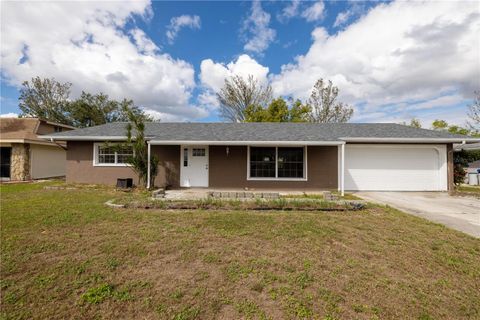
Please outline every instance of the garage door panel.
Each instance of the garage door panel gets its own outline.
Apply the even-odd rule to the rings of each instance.
[[[425,146],[413,145],[415,146],[403,145],[398,146],[390,145],[347,145],[345,149],[345,189],[350,190],[395,191],[431,191],[446,190],[446,150],[445,146]]]

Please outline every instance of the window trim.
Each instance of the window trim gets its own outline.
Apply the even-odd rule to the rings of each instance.
[[[131,164],[125,163],[99,163],[99,147],[103,146],[106,144],[103,142],[97,142],[93,143],[93,166],[96,167],[131,167]],[[117,153],[115,153],[115,161],[117,161]]]
[[[294,147],[303,148],[304,154],[304,162],[303,166],[304,172],[304,178],[290,178],[278,177],[278,151],[279,145],[248,145],[247,148],[247,181],[308,181],[308,148],[306,145],[302,145],[280,146],[280,148],[287,147]],[[250,147],[275,147],[275,177],[250,177]]]

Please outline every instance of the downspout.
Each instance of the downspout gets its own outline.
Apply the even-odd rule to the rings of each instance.
[[[147,141],[147,189],[150,189],[151,179],[151,165],[150,161],[151,155],[151,146],[150,141]]]

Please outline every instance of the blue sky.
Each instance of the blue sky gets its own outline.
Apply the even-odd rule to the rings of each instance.
[[[306,99],[317,78],[331,79],[340,89],[340,100],[355,107],[355,122],[401,122],[417,116],[427,128],[433,120],[439,118],[458,124],[465,124],[467,106],[472,100],[474,91],[480,88],[479,8],[477,2],[360,2],[338,1],[230,1],[226,2],[182,1],[177,2],[140,0],[133,2],[16,2],[2,3],[2,19],[1,114],[18,114],[18,89],[22,82],[34,76],[51,77],[73,84],[71,98],[75,98],[84,90],[95,93],[102,91],[117,99],[129,98],[163,121],[219,121],[215,92],[219,90],[225,78],[237,74],[244,76],[252,74],[262,83],[272,85],[275,95]]]

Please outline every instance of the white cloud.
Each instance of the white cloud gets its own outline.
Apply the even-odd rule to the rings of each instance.
[[[149,109],[168,114],[180,114],[175,110],[187,110],[186,114],[195,116],[200,113],[189,102],[195,84],[193,67],[187,62],[173,58],[168,54],[159,52],[159,49],[143,31],[135,27],[125,31],[126,22],[136,17],[148,17],[152,15],[149,1],[141,1],[115,2],[111,1],[65,2],[2,2],[2,37],[1,41],[2,73],[8,83],[18,87],[22,82],[35,76],[46,77],[54,77],[59,81],[73,83],[72,96],[76,98],[82,90],[94,93],[102,91],[116,99],[131,98],[139,105]]]
[[[300,0],[292,0],[288,5],[284,7],[281,13],[277,15],[277,19],[281,22],[285,22],[299,14]]]
[[[451,107],[467,101],[463,95],[457,94],[448,95],[442,96],[423,102],[411,104],[405,107],[405,110],[423,110],[437,108],[442,108]]]
[[[193,29],[200,29],[201,25],[201,21],[199,16],[195,15],[183,15],[171,18],[170,23],[167,28],[166,35],[170,43],[173,43],[179,32],[183,28],[187,27]]]
[[[162,108],[162,111],[160,111],[149,109],[145,109],[145,111],[148,115],[152,116],[155,120],[163,122],[183,122],[190,121],[193,119],[199,119],[204,118],[209,116],[209,110],[203,107],[196,107],[187,105],[187,106],[174,107]]]
[[[398,106],[391,112],[399,112],[408,105],[421,101],[428,101],[456,91],[465,98],[471,98],[475,89],[480,87],[480,67],[478,35],[480,31],[478,7],[475,2],[464,2],[461,6],[454,2],[405,2],[401,1],[387,4],[381,4],[372,9],[355,23],[335,35],[329,35],[325,29],[317,28],[312,32],[313,42],[307,53],[296,58],[295,62],[282,66],[281,73],[272,77],[272,85],[276,94],[289,95],[300,98],[307,98],[315,81],[319,78],[331,79],[340,89],[342,100],[362,106],[358,112],[371,113],[382,111],[388,105]]]
[[[346,10],[348,11],[340,12],[337,16],[333,26],[336,27],[342,26],[344,24],[350,19],[353,14],[354,13],[350,10]]]
[[[205,86],[216,91],[223,87],[225,79],[235,75],[239,75],[246,78],[251,75],[262,83],[266,83],[269,70],[269,68],[259,64],[256,60],[245,54],[239,56],[236,61],[233,61],[227,64],[221,63],[217,63],[210,59],[202,60],[200,68],[201,71],[200,76],[201,83]]]
[[[322,0],[319,0],[309,7],[302,12],[302,17],[306,19],[307,21],[311,22],[323,19],[325,6]]]
[[[357,18],[366,12],[366,7],[364,2],[354,1],[355,2],[350,2],[350,4],[349,8],[345,11],[339,13],[336,18],[333,27],[336,28],[346,25],[355,18]]]
[[[276,34],[276,30],[269,28],[270,18],[271,18],[270,14],[266,12],[262,9],[260,1],[252,1],[251,13],[249,17],[245,19],[242,29],[242,32],[247,40],[244,46],[244,50],[260,54],[264,51],[269,47],[270,43],[274,41]]]
[[[199,96],[199,101],[201,105],[212,109],[218,106],[215,93],[219,91],[223,87],[225,79],[232,77],[234,75],[239,75],[246,79],[247,77],[251,75],[261,83],[266,84],[268,80],[267,76],[270,68],[261,65],[256,60],[245,54],[244,54],[236,58],[238,59],[227,64],[216,62],[210,59],[202,60],[200,68],[201,72],[200,77],[201,84],[204,90]]]
[[[159,47],[149,38],[146,35],[143,30],[137,28],[132,30],[131,29],[130,33],[134,40],[139,51],[144,54],[147,55],[152,55],[159,51]]]
[[[7,113],[3,114],[0,114],[0,118],[18,118],[18,114],[16,113]]]

